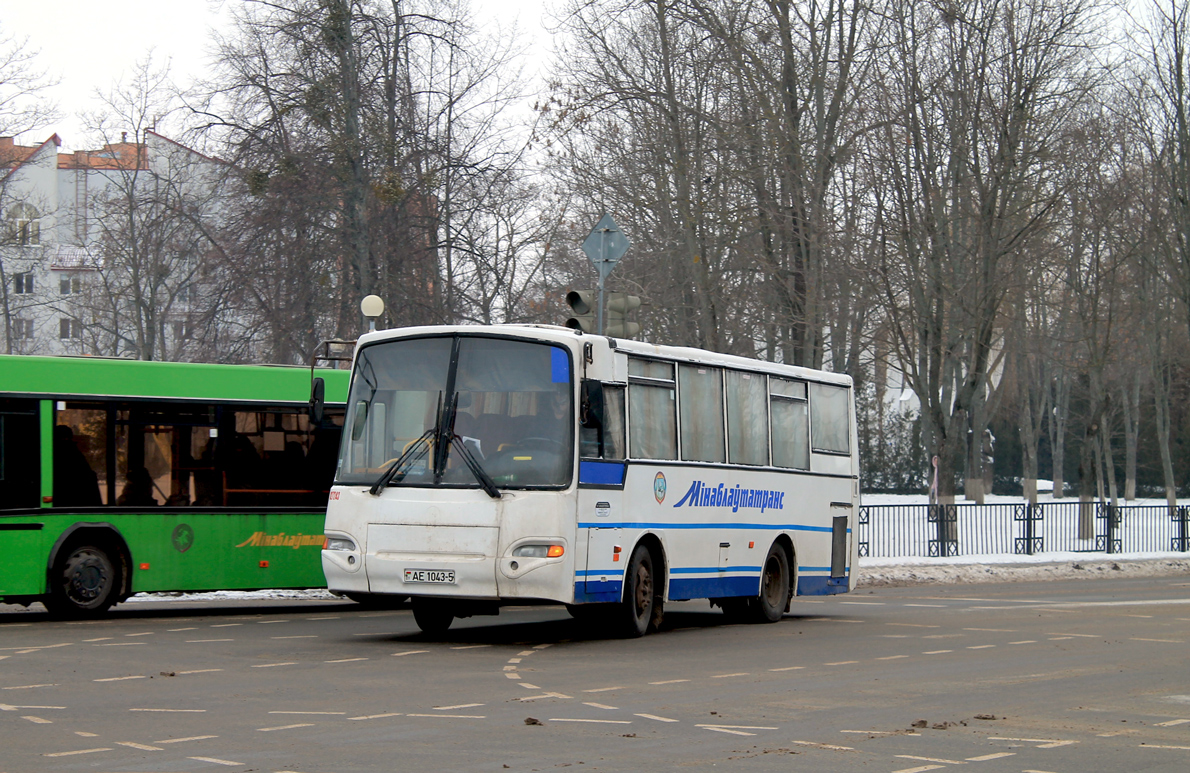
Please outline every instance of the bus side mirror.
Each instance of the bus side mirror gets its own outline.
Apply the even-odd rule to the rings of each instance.
[[[582,427],[592,429],[602,429],[604,416],[604,404],[603,383],[597,380],[583,380],[581,384],[580,411],[580,418]]]
[[[309,408],[310,419],[314,425],[320,426],[323,420],[325,404],[325,381],[322,377],[317,377],[312,380],[311,393]]]

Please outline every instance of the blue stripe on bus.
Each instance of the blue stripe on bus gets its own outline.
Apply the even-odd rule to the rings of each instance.
[[[707,577],[683,579],[672,579],[669,584],[669,599],[676,600],[741,596],[756,596],[759,591],[759,576],[753,575],[741,577]]]
[[[578,528],[648,528],[671,529],[733,529],[784,530],[832,533],[833,527],[826,527],[786,524],[726,523],[677,523],[655,522],[579,522]],[[852,531],[848,528],[847,533]]]
[[[579,485],[611,485],[618,486],[623,485],[625,474],[625,462],[592,461],[582,460],[579,465]]]
[[[762,567],[758,566],[735,566],[722,568],[718,567],[676,567],[669,570],[670,574],[685,574],[702,573],[715,574],[721,571],[734,572],[740,572],[744,571],[759,572]],[[575,576],[580,577],[620,575],[624,572],[622,568],[613,568],[609,569],[583,570],[575,570]],[[822,567],[802,566],[798,568],[799,573],[812,572],[829,572],[831,568],[827,566]],[[849,574],[851,568],[846,566],[845,571]]]
[[[840,594],[848,592],[849,587],[847,578],[833,578],[825,576],[798,576],[798,595],[803,596]]]

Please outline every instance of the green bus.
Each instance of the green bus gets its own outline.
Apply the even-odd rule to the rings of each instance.
[[[39,600],[56,616],[94,616],[139,592],[326,587],[320,559],[327,494],[333,480],[349,377],[348,370],[317,369],[325,409],[312,411],[310,368],[153,362],[83,357],[0,356],[0,602],[28,605]]]

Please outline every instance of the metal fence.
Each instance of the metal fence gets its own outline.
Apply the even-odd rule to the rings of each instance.
[[[1113,554],[1127,552],[1190,552],[1190,506],[1140,505],[1114,506],[1108,503],[1074,501],[1039,504],[872,505],[861,507],[858,527],[859,555],[865,557],[934,557],[999,554],[1031,555],[1054,552],[1079,552]]]

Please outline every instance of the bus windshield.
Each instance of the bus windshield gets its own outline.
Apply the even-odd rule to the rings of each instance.
[[[424,486],[481,487],[484,476],[501,488],[565,487],[571,482],[574,454],[573,393],[569,352],[565,348],[520,340],[472,336],[443,336],[379,342],[362,348],[357,356],[336,483],[374,485],[379,479],[389,486]]]

